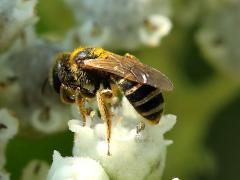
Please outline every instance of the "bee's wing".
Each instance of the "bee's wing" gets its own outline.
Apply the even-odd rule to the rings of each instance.
[[[162,90],[169,91],[173,89],[173,85],[169,79],[162,73],[161,72],[142,63],[136,58],[135,57],[128,54],[124,56],[120,56],[115,54],[110,53],[107,58],[97,59],[93,59],[85,61],[84,62],[84,68],[89,69],[93,69],[102,70],[119,76],[129,80],[137,82],[143,84],[147,84],[160,89]]]

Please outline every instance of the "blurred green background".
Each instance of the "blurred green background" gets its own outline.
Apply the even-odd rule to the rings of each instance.
[[[173,23],[172,31],[162,41],[160,46],[153,48],[141,47],[140,49],[130,52],[135,55],[142,61],[164,72],[173,82],[175,87],[173,92],[166,93],[166,113],[171,113],[177,115],[177,123],[173,129],[167,134],[167,138],[173,140],[174,144],[169,146],[166,167],[163,179],[168,180],[176,176],[183,180],[213,180],[240,179],[239,171],[240,169],[240,143],[239,139],[240,131],[240,94],[239,77],[217,67],[202,51],[196,40],[196,36],[200,29],[204,26],[204,22],[208,15],[212,13],[211,9],[209,10],[204,3],[196,0],[177,0],[172,2],[173,9],[171,19]],[[6,168],[11,174],[12,179],[18,179],[21,173],[21,170],[31,158],[45,160],[51,163],[53,148],[61,152],[63,156],[70,156],[71,152],[73,137],[72,133],[67,131],[62,133],[42,137],[38,139],[28,139],[19,136],[10,141],[7,151],[7,164]],[[37,31],[42,37],[57,40],[75,23],[71,10],[66,6],[62,0],[40,0],[37,6],[36,12],[40,18],[37,25]],[[191,18],[185,22],[184,17],[189,11]],[[235,26],[240,26],[237,22]]]

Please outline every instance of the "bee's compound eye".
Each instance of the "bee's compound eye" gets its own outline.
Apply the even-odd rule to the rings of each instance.
[[[52,85],[55,91],[58,93],[60,92],[61,82],[59,76],[60,69],[61,67],[60,63],[57,63],[54,68],[52,72]]]
[[[80,52],[79,52],[74,59],[75,59],[76,62],[80,63],[84,61],[89,55],[89,52],[85,50],[84,50]]]
[[[75,62],[79,63],[83,63],[83,61],[91,59],[95,59],[97,56],[93,53],[92,52],[93,49],[91,48],[87,48],[83,50],[79,52],[78,52],[74,58]]]

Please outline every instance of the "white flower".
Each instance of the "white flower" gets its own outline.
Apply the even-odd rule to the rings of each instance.
[[[151,15],[146,19],[145,24],[142,25],[139,30],[140,40],[145,44],[151,46],[157,46],[159,43],[162,37],[168,34],[171,29],[172,25],[170,21],[167,17],[160,15]]]
[[[6,173],[3,169],[4,166],[6,162],[6,157],[5,152],[8,140],[12,138],[17,134],[18,130],[18,120],[11,114],[5,109],[0,109],[0,179],[7,180],[9,180],[9,173]]]
[[[67,119],[64,119],[68,117],[62,114],[67,113],[69,113],[68,112],[58,107],[57,106],[59,105],[56,105],[56,107],[49,107],[46,109],[37,109],[32,112],[32,116],[30,120],[32,127],[38,131],[42,132],[47,134],[52,133],[63,130],[66,128]]]
[[[206,58],[218,68],[223,71],[227,72],[238,80],[240,75],[240,53],[239,49],[240,45],[240,36],[238,36],[240,29],[239,25],[240,23],[240,1],[230,1],[224,3],[213,11],[207,16],[203,19],[203,24],[198,33],[196,37],[199,45],[202,51]]]
[[[2,143],[7,141],[17,134],[18,130],[18,120],[5,109],[1,109],[0,112],[0,142]]]
[[[124,0],[65,0],[71,6],[78,24],[77,27],[72,30],[72,44],[77,39],[79,43],[86,45],[103,46],[118,49],[122,48],[123,49],[135,48],[143,44],[150,45],[157,45],[162,37],[166,35],[171,27],[170,21],[167,17],[170,8],[168,0]],[[146,21],[149,21],[148,25],[156,27],[153,31],[148,31],[146,35],[145,29]],[[160,21],[155,19],[153,16],[162,17]],[[71,44],[68,38],[68,45]]]
[[[150,179],[154,179],[153,177],[160,178],[162,174],[165,164],[166,151],[167,145],[171,144],[171,141],[164,140],[163,134],[170,129],[174,125],[176,117],[172,115],[168,115],[163,117],[158,125],[149,127],[148,125],[141,135],[136,134],[136,129],[131,129],[121,126],[117,126],[113,127],[113,132],[110,147],[111,156],[107,156],[107,144],[105,138],[105,134],[106,128],[104,124],[97,124],[94,129],[87,127],[81,127],[79,120],[73,120],[69,121],[69,127],[75,134],[73,153],[74,156],[81,157],[89,157],[99,161],[111,178],[123,179],[126,180],[143,179],[147,177]],[[128,120],[124,118],[124,120]]]
[[[37,0],[26,1],[24,0],[0,0],[0,48],[0,52],[5,49],[12,44],[17,37],[24,31],[27,26],[35,24],[35,23],[37,19],[35,15],[34,10]]]
[[[0,105],[11,109],[21,121],[20,120],[22,127],[33,127],[34,129],[43,133],[52,133],[64,130],[67,128],[67,121],[72,117],[69,106],[64,105],[60,101],[59,95],[52,90],[49,84],[45,84],[48,79],[48,73],[52,66],[52,60],[54,60],[54,56],[58,49],[50,44],[37,41],[33,46],[24,47],[15,52],[12,52],[5,60],[5,62],[0,64],[0,86]]]
[[[137,134],[135,128],[137,120],[142,120],[140,116],[135,111],[128,101],[124,98],[122,102],[123,108],[119,107],[113,111],[113,119],[112,136],[110,144],[110,150],[111,156],[107,156],[108,146],[105,135],[106,130],[106,126],[102,123],[95,124],[92,128],[89,123],[87,126],[83,127],[80,120],[70,120],[68,124],[71,131],[75,133],[74,140],[73,155],[70,159],[72,161],[77,160],[78,161],[83,158],[91,159],[98,162],[111,179],[125,180],[160,179],[164,169],[166,157],[167,147],[172,141],[164,139],[164,133],[170,130],[176,122],[176,117],[173,115],[166,115],[162,117],[159,124],[153,126],[147,124],[144,130]],[[56,164],[55,159],[48,177],[52,177],[52,174],[61,174],[61,172],[68,174],[74,174],[75,171],[70,168],[65,168],[64,167],[65,160]],[[85,171],[89,171],[87,167],[82,167],[79,175]],[[123,121],[119,122],[119,117],[122,117]],[[60,157],[56,152],[54,156]],[[54,166],[60,166],[57,168]],[[64,171],[60,170],[64,168]]]
[[[46,162],[38,160],[31,160],[23,170],[21,178],[21,180],[45,180],[47,177],[47,173],[49,169],[49,165]]]
[[[12,107],[13,104],[16,104],[20,97],[20,89],[19,85],[17,81],[17,78],[15,74],[12,70],[5,66],[5,64],[1,60],[0,58],[1,63],[0,61],[0,106],[3,107]]]
[[[10,180],[10,176],[9,173],[8,173],[5,171],[0,169],[0,179],[3,180]]]
[[[47,180],[64,180],[68,179],[81,180],[109,180],[108,176],[107,175],[104,170],[98,162],[89,158],[77,157],[62,157],[59,152],[55,151],[54,150],[53,159],[53,163],[50,169]]]
[[[101,45],[107,42],[107,40],[109,37],[109,35],[108,28],[104,27],[101,27],[101,26],[94,23],[95,22],[87,21],[80,27],[79,28],[77,31],[79,34],[78,34],[81,39],[81,42],[84,44],[89,44],[97,46]]]

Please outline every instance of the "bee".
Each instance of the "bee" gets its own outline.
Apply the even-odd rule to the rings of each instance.
[[[85,125],[89,109],[84,108],[85,102],[95,97],[98,105],[101,117],[105,122],[107,126],[108,155],[110,155],[110,141],[111,137],[112,115],[110,110],[109,99],[117,95],[116,94],[114,89],[118,88],[128,100],[138,113],[149,122],[156,125],[159,121],[164,109],[164,101],[162,93],[164,91],[169,91],[173,89],[173,85],[169,79],[161,72],[142,63],[138,59],[132,55],[128,54],[121,56],[100,48],[86,47],[80,47],[71,52],[63,53],[58,55],[55,63],[50,74],[50,82],[57,93],[59,93],[62,101],[68,103],[76,103],[82,116],[83,121],[83,125]]]

